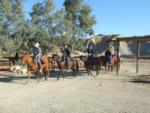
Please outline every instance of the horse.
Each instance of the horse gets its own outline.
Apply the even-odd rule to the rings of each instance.
[[[56,54],[54,54],[53,56],[52,54],[52,59],[53,65],[55,61],[57,65],[57,67],[59,70],[59,75],[62,74],[64,79],[64,70],[66,66],[65,67],[65,62],[63,58],[63,57],[60,56]],[[78,71],[79,68],[78,61],[73,59],[74,58],[70,58],[68,61],[68,68],[72,70],[73,74],[73,77],[75,77],[75,71]],[[59,76],[58,75],[57,80],[59,80]]]
[[[21,60],[27,64],[27,71],[28,75],[27,84],[30,78],[30,72],[35,72],[38,83],[39,81],[39,77],[40,71],[39,67],[35,64],[33,57],[27,54],[23,54],[20,58],[21,58]],[[42,65],[41,69],[42,67],[42,71],[45,75],[45,79],[47,82],[49,75],[49,71],[51,68],[51,64],[50,64],[48,59],[45,57],[43,55],[41,59]]]
[[[112,70],[118,66],[116,65],[118,65],[120,69],[120,59],[119,57],[118,59],[116,55],[112,55],[111,64],[108,62],[105,56],[99,56],[98,59],[100,66],[100,67],[103,66],[105,67],[105,71],[108,72],[111,68],[111,71],[114,71]]]
[[[8,59],[10,63],[10,66],[14,66],[19,59],[19,54],[17,52],[16,55],[13,57],[2,57]]]
[[[92,71],[95,67],[96,73],[97,76],[99,73],[100,67],[100,63],[98,58],[97,57],[87,56],[80,56],[80,58],[84,63],[84,67],[86,68],[88,75],[91,74],[91,69]]]

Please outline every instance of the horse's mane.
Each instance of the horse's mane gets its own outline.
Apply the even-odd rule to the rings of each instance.
[[[52,60],[59,61],[59,62],[63,60],[62,56],[60,56],[57,54],[53,54],[52,56]]]
[[[23,54],[21,57],[22,60],[28,64],[33,64],[34,62],[33,57],[31,55],[27,54]]]
[[[59,55],[57,54],[53,54],[52,57],[53,58]]]

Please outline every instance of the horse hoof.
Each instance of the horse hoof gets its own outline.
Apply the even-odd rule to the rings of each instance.
[[[60,80],[59,79],[59,77],[57,77],[56,81]]]
[[[48,81],[48,77],[45,77],[45,81]]]

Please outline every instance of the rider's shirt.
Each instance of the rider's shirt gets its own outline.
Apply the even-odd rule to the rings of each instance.
[[[110,51],[106,51],[105,54],[106,57],[108,57],[112,55]]]
[[[93,55],[94,53],[93,49],[91,48],[87,48],[87,52],[89,56],[90,54]]]
[[[68,48],[65,48],[63,51],[63,55],[69,57],[70,56],[70,52]]]
[[[35,57],[39,56],[40,58],[41,54],[41,48],[39,47],[34,47],[33,53],[33,57]]]

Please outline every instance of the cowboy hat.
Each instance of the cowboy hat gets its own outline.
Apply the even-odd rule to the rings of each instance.
[[[34,45],[35,47],[39,47],[40,45],[37,41]]]

